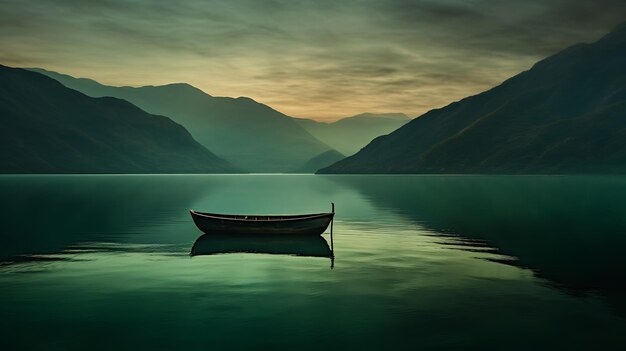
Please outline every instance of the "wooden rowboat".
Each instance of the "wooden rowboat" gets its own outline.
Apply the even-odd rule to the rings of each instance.
[[[334,217],[334,204],[332,204],[332,212],[326,213],[305,214],[297,215],[242,215],[209,213],[190,210],[191,215],[197,227],[206,234],[231,234],[246,235],[250,234],[271,235],[320,235],[327,229]]]

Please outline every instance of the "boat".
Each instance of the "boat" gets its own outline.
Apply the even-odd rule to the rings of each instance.
[[[334,217],[334,204],[332,204],[332,211],[327,213],[302,214],[298,215],[252,215],[222,214],[202,212],[190,210],[190,213],[196,226],[203,232],[209,234],[264,235],[321,235],[328,227]]]

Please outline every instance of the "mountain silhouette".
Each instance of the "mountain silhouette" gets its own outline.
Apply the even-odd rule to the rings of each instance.
[[[335,150],[330,150],[323,153],[312,158],[308,161],[301,167],[297,169],[291,173],[315,173],[318,169],[326,167],[331,165],[346,157]]]
[[[352,155],[368,144],[373,139],[379,136],[387,134],[395,130],[410,121],[410,118],[401,113],[385,113],[381,114],[369,113],[364,113],[350,117],[347,117],[331,123],[319,122],[309,119],[297,119],[301,126],[314,136],[331,147],[346,155]]]
[[[158,86],[130,87],[121,87],[107,86],[89,79],[79,78],[40,69],[31,69],[55,79],[68,87],[82,92],[93,97],[111,96],[129,101],[147,112],[168,116],[188,129],[195,139],[210,150],[242,169],[253,172],[286,172],[300,167],[311,158],[332,148],[317,139],[299,125],[294,119],[249,98],[214,97],[188,84],[182,83]]]
[[[224,173],[237,171],[234,167],[210,152],[196,141],[183,127],[166,117],[151,115],[126,101],[114,98],[93,98],[66,87],[55,80],[32,71],[0,65],[0,118],[3,126],[1,130],[0,173]]]
[[[477,95],[466,98],[442,108],[432,110],[388,135],[377,138],[358,153],[318,172],[323,173],[499,173],[503,174],[626,173],[626,23],[622,25],[594,43],[574,45],[537,63],[530,69],[507,80],[500,85]]]

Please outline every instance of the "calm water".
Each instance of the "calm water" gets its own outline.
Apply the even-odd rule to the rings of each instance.
[[[316,349],[423,349],[434,348],[495,349],[625,349],[626,338],[626,177],[354,176],[240,175],[228,176],[0,176],[0,261],[0,349],[70,350],[75,349],[222,349],[231,348]],[[189,256],[192,247],[200,235],[187,213],[190,208],[209,211],[257,213],[316,212],[329,210],[331,200],[338,206],[333,239],[336,258],[332,270],[330,258],[302,256],[331,245],[328,233],[320,240],[271,245],[261,249],[294,255],[241,253]],[[212,240],[201,243],[210,252]],[[248,244],[233,241],[230,248]]]

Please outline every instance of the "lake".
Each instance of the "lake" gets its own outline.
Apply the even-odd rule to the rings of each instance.
[[[214,349],[372,349],[623,349],[626,341],[626,177],[512,176],[339,176],[281,175],[35,175],[31,176],[0,176],[0,262],[0,348],[25,350]],[[188,209],[230,213],[300,213],[329,211],[331,200],[337,205],[332,242],[328,232],[317,240],[297,242],[277,253],[233,253],[189,256],[200,233],[189,216]],[[307,254],[316,247],[325,249],[333,245],[336,259]],[[203,244],[209,254],[215,242],[205,238]],[[232,247],[246,246],[236,240],[227,243]]]

